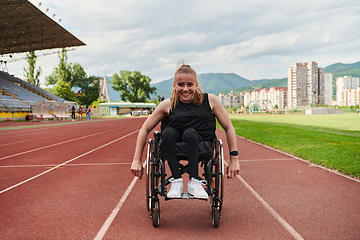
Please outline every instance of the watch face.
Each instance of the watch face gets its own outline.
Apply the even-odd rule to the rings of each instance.
[[[238,151],[233,151],[229,153],[231,154],[229,155],[236,156],[238,155]]]

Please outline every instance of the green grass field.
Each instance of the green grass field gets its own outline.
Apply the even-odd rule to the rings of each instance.
[[[360,114],[339,114],[317,115],[276,115],[256,114],[250,115],[245,114],[241,115],[230,115],[236,131],[236,134],[255,141],[275,148],[329,168],[356,177],[360,177]]]

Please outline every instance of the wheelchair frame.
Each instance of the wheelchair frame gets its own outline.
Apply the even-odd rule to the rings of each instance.
[[[167,200],[178,199],[176,198],[167,198],[167,191],[166,186],[170,183],[169,179],[172,177],[164,178],[167,176],[165,172],[165,156],[160,152],[161,138],[161,133],[155,130],[154,134],[154,138],[149,140],[148,145],[146,164],[146,202],[147,210],[151,212],[152,223],[154,227],[159,226],[160,216],[160,205],[159,196],[165,197],[165,201]],[[198,159],[204,168],[204,177],[207,182],[206,191],[210,198],[211,215],[213,226],[218,227],[220,222],[223,199],[224,168],[223,149],[223,145],[221,139],[216,139],[212,144],[212,154]],[[183,192],[181,199],[197,199],[191,195]],[[187,165],[182,165],[179,161],[179,167],[182,174],[186,172]]]

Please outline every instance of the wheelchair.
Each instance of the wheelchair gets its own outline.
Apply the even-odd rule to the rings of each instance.
[[[199,142],[198,146],[199,152],[199,162],[204,169],[202,176],[203,176],[207,183],[205,190],[209,196],[210,202],[212,223],[214,227],[218,227],[220,222],[223,199],[224,170],[223,147],[222,141],[215,136],[213,142]],[[146,164],[146,203],[147,209],[151,214],[152,223],[154,227],[159,226],[160,218],[160,203],[159,198],[160,196],[165,197],[165,201],[178,198],[167,198],[167,186],[170,182],[171,176],[167,177],[165,170],[165,155],[161,152],[162,148],[161,133],[158,131],[154,131],[154,138],[149,140],[148,144]],[[179,168],[182,175],[188,170],[188,164],[184,165],[179,160],[187,160],[186,150],[186,146],[184,142],[180,142],[176,144],[176,153],[179,164]],[[180,199],[196,199],[191,194],[183,193]]]

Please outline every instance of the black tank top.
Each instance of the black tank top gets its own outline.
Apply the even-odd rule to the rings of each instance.
[[[212,112],[211,108],[209,103],[208,94],[204,93],[204,99],[201,105],[199,105],[192,103],[184,103],[180,101],[179,102],[175,109],[169,111],[169,125],[173,127],[182,135],[185,130],[189,128],[194,128],[198,133],[198,134],[204,138],[204,140],[211,141],[215,134],[216,125],[215,116]]]

